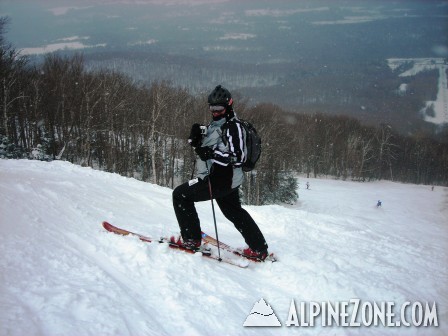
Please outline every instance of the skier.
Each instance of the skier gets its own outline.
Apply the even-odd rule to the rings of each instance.
[[[381,200],[378,200],[377,204],[377,208],[381,207],[382,205],[382,204]]]
[[[306,189],[309,190],[310,185],[308,181],[306,183]]]
[[[180,229],[182,240],[171,237],[171,241],[193,250],[199,250],[201,246],[201,232],[200,221],[194,203],[215,199],[224,216],[233,223],[236,228],[242,235],[249,247],[243,250],[245,257],[264,260],[268,255],[268,246],[263,235],[258,226],[247,211],[242,208],[238,190],[244,179],[244,175],[241,166],[243,162],[245,153],[243,135],[244,131],[239,123],[231,122],[237,119],[233,107],[233,102],[230,92],[219,84],[208,96],[209,109],[212,115],[212,122],[207,126],[196,124],[192,126],[190,135],[188,140],[198,156],[197,163],[197,177],[175,188],[173,192],[173,205]],[[229,126],[226,134],[222,134],[221,126],[227,122]]]

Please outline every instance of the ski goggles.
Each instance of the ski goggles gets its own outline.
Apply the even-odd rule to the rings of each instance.
[[[210,112],[216,113],[223,112],[226,108],[225,106],[217,105],[210,105],[209,108]]]

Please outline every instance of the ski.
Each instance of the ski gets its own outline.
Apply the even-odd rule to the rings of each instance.
[[[247,268],[249,264],[244,260],[239,260],[226,257],[220,257],[212,253],[208,250],[194,251],[183,247],[177,244],[170,242],[169,238],[165,237],[159,238],[161,239],[156,239],[133,232],[125,229],[119,228],[113,225],[106,221],[101,224],[106,230],[115,234],[126,236],[130,235],[139,238],[141,241],[149,243],[157,242],[162,243],[166,243],[170,248],[192,254],[200,253],[205,258],[206,258],[222,262],[242,268]]]
[[[271,253],[267,256],[265,260],[261,260],[256,258],[251,258],[244,255],[242,250],[240,249],[234,248],[220,241],[219,241],[215,238],[203,232],[201,232],[203,241],[210,244],[211,245],[218,247],[218,242],[219,244],[219,248],[221,248],[227,251],[244,258],[254,262],[264,262],[268,261],[272,262],[276,262],[277,260],[273,253]]]
[[[154,239],[149,237],[144,236],[140,234],[136,233],[123,229],[117,227],[111,224],[106,221],[105,220],[102,224],[105,229],[110,232],[121,235],[125,236],[130,235],[138,237],[142,241],[150,243],[154,241]]]

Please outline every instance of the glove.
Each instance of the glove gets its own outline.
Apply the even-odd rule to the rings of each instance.
[[[201,126],[203,127],[205,127],[197,123],[195,123],[194,125],[193,123],[188,141],[192,147],[200,147],[200,146],[202,142],[202,137]]]
[[[202,161],[206,161],[213,158],[214,150],[209,147],[196,147],[195,150],[196,154],[199,156]]]

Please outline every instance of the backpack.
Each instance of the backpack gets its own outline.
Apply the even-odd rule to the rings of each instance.
[[[242,165],[242,169],[244,172],[248,172],[252,171],[255,167],[257,161],[258,161],[261,154],[261,138],[258,134],[254,126],[249,122],[245,120],[241,119],[234,119],[229,122],[234,122],[238,123],[243,127],[245,135],[244,134],[245,149],[246,147],[245,159]],[[222,127],[223,133],[224,135],[227,127],[228,129],[228,121]]]

